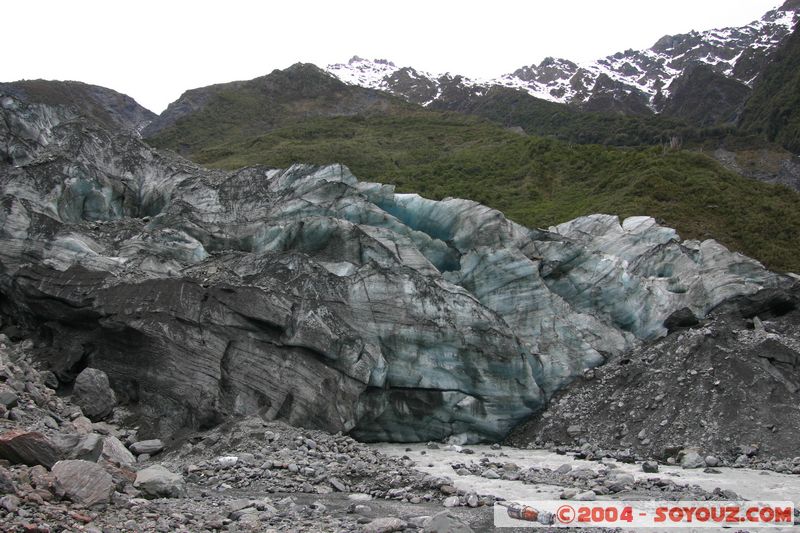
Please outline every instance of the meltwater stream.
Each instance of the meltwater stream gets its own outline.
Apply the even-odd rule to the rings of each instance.
[[[506,447],[496,451],[485,445],[472,445],[468,447],[476,453],[468,455],[458,452],[457,448],[443,445],[440,449],[428,449],[425,444],[389,444],[381,443],[373,446],[384,454],[395,456],[407,456],[417,463],[416,468],[430,474],[450,477],[457,489],[492,495],[512,500],[537,500],[558,499],[564,487],[552,485],[526,484],[521,481],[494,480],[472,475],[457,475],[451,466],[452,463],[479,462],[484,456],[498,462],[511,462],[523,469],[533,466],[555,469],[564,464],[568,464],[575,468],[590,468],[597,471],[601,463],[595,461],[577,460],[568,455],[561,455],[545,450],[530,450]],[[777,501],[793,501],[796,507],[800,506],[800,476],[743,468],[739,469],[718,467],[719,474],[704,473],[701,469],[685,470],[678,466],[659,465],[659,473],[651,474],[642,472],[641,464],[628,464],[606,459],[603,463],[614,463],[619,471],[631,474],[637,479],[658,477],[672,479],[675,483],[685,485],[697,485],[708,492],[717,488],[733,491],[748,500]]]

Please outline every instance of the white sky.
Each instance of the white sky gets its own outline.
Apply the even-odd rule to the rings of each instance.
[[[108,87],[132,96],[144,106],[158,113],[187,89],[233,80],[254,78],[301,61],[321,65],[346,61],[353,55],[369,58],[388,58],[400,66],[411,66],[436,73],[448,71],[474,77],[495,77],[552,56],[583,62],[630,48],[648,48],[662,35],[746,24],[781,4],[781,0],[588,0],[551,1],[535,0],[427,0],[363,1],[359,0],[295,1],[238,0],[212,1],[140,0],[132,3],[115,0],[12,0],[2,4],[2,36],[6,46],[0,66],[0,81],[41,78],[77,80]]]

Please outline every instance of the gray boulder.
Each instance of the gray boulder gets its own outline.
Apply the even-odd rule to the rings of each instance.
[[[7,469],[0,466],[0,495],[7,494],[14,494],[16,491],[16,487],[13,476]]]
[[[72,397],[72,401],[79,405],[87,417],[93,421],[101,420],[112,413],[117,400],[114,392],[110,386],[108,376],[102,370],[91,368],[86,368],[79,374],[75,380]]]
[[[657,473],[659,470],[659,466],[657,462],[653,461],[646,461],[642,463],[642,471],[646,473]]]
[[[365,533],[390,533],[402,531],[409,525],[404,521],[398,518],[390,517],[385,517],[373,520],[364,526],[363,531]]]
[[[704,459],[697,450],[693,449],[688,449],[683,452],[680,463],[683,469],[693,469],[704,468],[706,464]]]
[[[16,406],[18,401],[18,396],[16,392],[5,384],[0,384],[0,405],[4,406],[5,408],[10,409]]]
[[[132,453],[128,450],[120,440],[113,436],[110,435],[103,438],[101,453],[101,458],[112,463],[122,466],[126,466],[134,464],[136,460]]]
[[[67,460],[56,463],[51,470],[55,478],[55,487],[56,493],[78,504],[89,506],[99,503],[108,502],[115,486],[112,477],[101,467],[95,463],[83,460]]]
[[[144,496],[150,498],[180,498],[186,496],[186,490],[184,481],[182,475],[171,472],[161,465],[154,465],[138,472],[134,483],[134,487],[141,491]]]
[[[159,439],[150,439],[152,440],[137,441],[130,446],[130,451],[137,455],[146,454],[151,456],[163,450],[164,446],[163,442]]]
[[[474,531],[470,527],[457,517],[453,515],[450,511],[442,511],[429,519],[424,526],[424,530],[429,533],[471,533]]]
[[[69,452],[68,457],[71,459],[80,459],[95,462],[99,459],[102,452],[103,444],[103,440],[101,436],[95,433],[90,433],[80,437],[76,444]]]

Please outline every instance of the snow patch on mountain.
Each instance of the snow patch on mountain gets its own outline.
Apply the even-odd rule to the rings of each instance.
[[[329,65],[326,70],[344,82],[397,94],[417,103],[429,105],[442,97],[444,85],[451,85],[454,80],[474,94],[495,85],[523,90],[535,97],[561,103],[585,104],[598,94],[637,96],[654,111],[660,111],[671,90],[670,85],[690,67],[699,63],[705,63],[727,76],[751,86],[760,69],[754,58],[763,57],[771,50],[780,46],[795,28],[800,17],[798,10],[788,4],[765,13],[761,19],[741,27],[730,27],[663,37],[647,50],[626,50],[582,65],[565,59],[548,57],[538,64],[530,65],[492,79],[480,79],[421,71],[408,67],[399,67],[386,59],[370,60],[355,56],[346,63]]]
[[[347,63],[332,64],[327,66],[326,70],[338,78],[343,82],[364,87],[382,90],[387,89],[385,79],[398,70],[399,70],[393,62],[384,59],[366,60],[354,55]]]

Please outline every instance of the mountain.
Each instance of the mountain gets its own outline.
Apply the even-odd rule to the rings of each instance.
[[[284,70],[276,70],[268,75],[251,80],[221,84],[187,91],[144,130],[143,135],[159,146],[169,146],[183,153],[190,153],[222,140],[241,140],[282,127],[318,117],[367,115],[375,113],[386,114],[409,107],[404,100],[379,91],[348,85],[329,75],[314,65],[298,63]]]
[[[768,53],[783,44],[798,22],[800,8],[796,0],[789,0],[779,8],[768,12],[759,20],[741,27],[717,29],[662,37],[651,48],[644,50],[626,50],[583,65],[566,59],[548,57],[537,65],[524,66],[511,73],[489,80],[472,79],[449,74],[437,75],[407,67],[398,67],[388,60],[366,60],[356,56],[346,63],[329,65],[327,70],[348,83],[383,90],[423,105],[431,105],[456,84],[467,92],[481,94],[494,85],[520,89],[538,98],[568,104],[590,111],[617,112],[628,114],[648,114],[682,107],[680,103],[668,104],[670,100],[679,99],[680,79],[698,64],[706,65],[721,76],[749,87],[767,64]]]
[[[785,46],[776,51],[770,58],[769,63],[755,85],[754,90],[744,109],[740,123],[740,128],[764,135],[771,141],[777,142],[796,154],[800,154],[800,32],[796,30]]]
[[[157,115],[138,104],[135,100],[128,96],[107,88],[73,81],[24,80],[15,82],[0,83],[0,95],[10,95],[27,102],[71,107],[76,114],[88,117],[112,129],[120,128],[125,130],[138,132],[155,119]]]

